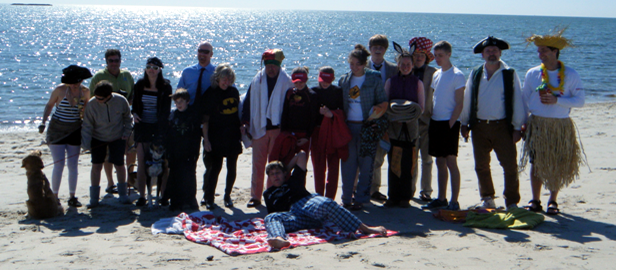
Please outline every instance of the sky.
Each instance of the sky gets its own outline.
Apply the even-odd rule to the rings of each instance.
[[[425,13],[489,14],[502,15],[560,16],[581,17],[601,17],[616,18],[616,0],[594,0],[590,1],[572,0],[525,0],[511,1],[495,0],[491,1],[483,0],[446,0],[428,1],[406,0],[317,0],[301,1],[279,0],[221,0],[217,1],[207,0],[186,0],[177,2],[166,0],[106,0],[97,2],[93,1],[73,0],[26,0],[22,3],[47,3],[57,5],[95,5],[99,3],[106,5],[166,6],[178,6],[228,8],[300,10],[337,10],[360,11],[404,12]],[[0,0],[0,3],[12,3],[19,2],[19,0]]]

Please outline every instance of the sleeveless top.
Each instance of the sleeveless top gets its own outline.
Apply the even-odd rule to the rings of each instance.
[[[406,76],[401,76],[400,73],[390,79],[390,87],[388,100],[399,99],[404,99],[418,103],[418,83],[419,79],[415,76],[410,74]]]
[[[158,122],[157,115],[157,97],[158,93],[156,92],[143,90],[142,102],[143,104],[143,109],[141,117],[141,122],[148,123],[153,123],[153,124]]]
[[[65,96],[62,101],[58,104],[54,113],[52,117],[62,122],[66,122],[70,123],[73,122],[77,122],[81,120],[80,111],[84,104],[84,100],[80,98],[79,102],[76,106],[71,106],[65,94]]]

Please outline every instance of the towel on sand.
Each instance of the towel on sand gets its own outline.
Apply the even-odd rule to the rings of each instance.
[[[540,214],[529,211],[522,208],[513,208],[506,212],[485,213],[483,214],[472,212],[468,212],[464,226],[481,228],[500,229],[531,229],[544,221],[544,216]]]
[[[176,234],[184,234],[187,239],[197,243],[211,245],[232,256],[243,254],[251,254],[271,251],[270,247],[267,243],[267,234],[263,218],[253,218],[245,220],[235,221],[229,221],[222,217],[217,217],[208,211],[203,211],[190,214],[182,213],[175,217],[162,219],[154,223],[151,228],[152,233],[155,235],[159,233]],[[323,228],[302,230],[288,234],[288,239],[291,243],[291,247],[304,246],[347,239],[355,239],[379,237],[375,234],[371,235],[365,235],[358,232],[354,233],[341,232],[340,229],[331,223],[327,223]],[[394,231],[388,231],[388,236],[399,233]]]

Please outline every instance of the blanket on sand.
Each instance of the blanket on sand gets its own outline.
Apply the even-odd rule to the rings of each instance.
[[[172,234],[184,234],[187,239],[197,243],[210,245],[232,256],[244,254],[251,254],[271,251],[270,247],[267,243],[267,234],[263,218],[253,218],[245,220],[235,221],[229,221],[222,217],[217,217],[208,211],[203,211],[190,214],[182,213],[175,217],[162,219],[154,223],[151,228],[153,234],[163,233]],[[329,223],[321,229],[312,229],[302,230],[288,234],[288,239],[291,243],[290,247],[303,246],[348,239],[354,239],[378,237],[376,234],[370,235],[365,235],[359,232],[353,233],[342,232],[333,223]],[[388,236],[394,235],[399,233],[394,231],[388,231]]]

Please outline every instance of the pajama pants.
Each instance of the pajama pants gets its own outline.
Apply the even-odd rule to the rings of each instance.
[[[280,237],[287,240],[287,233],[297,231],[302,229],[321,228],[325,222],[332,222],[344,232],[355,232],[361,224],[361,220],[331,199],[315,194],[313,194],[305,197],[292,205],[289,212],[277,212],[269,214],[265,218],[265,224],[269,239]]]

